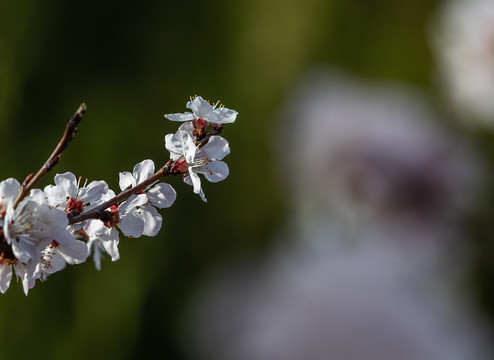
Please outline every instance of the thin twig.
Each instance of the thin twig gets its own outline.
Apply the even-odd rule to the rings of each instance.
[[[69,144],[77,132],[77,127],[83,116],[86,111],[86,104],[82,103],[67,124],[63,136],[55,149],[51,155],[45,163],[34,176],[30,175],[26,178],[16,199],[13,205],[14,209],[19,203],[40,180],[48,172],[57,164],[62,154],[62,153]]]
[[[104,211],[113,205],[125,200],[131,196],[131,195],[136,193],[155,183],[157,181],[162,177],[172,174],[171,170],[170,172],[172,162],[171,159],[167,164],[158,170],[157,172],[147,179],[133,187],[124,190],[113,198],[86,212],[75,216],[69,216],[69,225],[81,222],[85,220],[92,219],[101,219],[104,215]]]

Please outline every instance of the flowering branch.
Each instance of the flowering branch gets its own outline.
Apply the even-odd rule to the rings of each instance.
[[[62,153],[74,137],[78,129],[77,127],[86,111],[87,107],[83,102],[67,123],[63,136],[53,152],[45,163],[35,175],[30,174],[23,183],[20,191],[16,199],[13,204],[13,208],[15,209],[19,203],[40,180],[48,172],[57,164],[61,157]]]
[[[128,188],[124,190],[114,197],[107,201],[90,210],[79,215],[69,216],[69,226],[89,219],[102,219],[105,217],[104,210],[108,209],[113,205],[120,203],[127,199],[132,195],[137,193],[149,186],[155,183],[161,178],[171,174],[170,170],[172,161],[168,161],[166,165],[161,168],[153,175],[147,179],[135,186]]]
[[[154,162],[149,159],[143,160],[134,166],[133,172],[120,172],[119,184],[121,192],[116,196],[105,181],[94,181],[81,185],[72,172],[55,175],[54,184],[46,186],[43,190],[34,188],[41,178],[55,166],[77,131],[77,127],[87,108],[83,103],[67,124],[65,131],[56,148],[40,170],[34,175],[29,175],[21,186],[16,179],[10,178],[0,182],[0,292],[4,293],[9,288],[13,273],[21,280],[25,294],[34,286],[37,279],[46,280],[49,275],[61,270],[68,264],[81,264],[92,254],[96,269],[101,270],[101,261],[105,252],[111,256],[112,262],[119,259],[118,243],[120,233],[128,237],[155,236],[161,228],[163,218],[157,209],[170,207],[176,199],[176,192],[169,184],[157,181],[168,175],[182,175],[184,182],[193,186],[193,191],[206,201],[201,185],[201,174],[210,182],[218,182],[228,177],[229,169],[223,158],[230,153],[229,143],[219,135],[225,125],[235,121],[238,112],[216,105],[212,106],[200,97],[194,97],[185,106],[193,112],[165,115],[169,120],[183,122],[176,133],[165,135],[165,145],[170,153],[170,160],[156,172]]]

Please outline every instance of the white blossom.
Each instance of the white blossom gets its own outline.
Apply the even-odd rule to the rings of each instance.
[[[44,188],[44,192],[50,206],[60,208],[73,215],[78,215],[83,211],[81,210],[88,211],[101,203],[104,196],[109,190],[107,183],[104,181],[93,181],[87,185],[85,184],[81,187],[74,174],[70,172],[68,172],[61,174],[57,174],[54,179],[55,185],[49,185]],[[83,226],[80,224],[79,228]]]
[[[489,125],[494,125],[494,67],[494,2],[490,0],[454,0],[445,3],[432,27],[432,42],[438,61],[438,69],[443,91],[453,108],[459,112],[465,119],[472,119],[482,121]]]
[[[101,271],[101,260],[103,257],[103,252],[109,253],[112,261],[117,261],[120,257],[118,248],[119,238],[118,230],[114,227],[109,228],[103,224],[103,222],[99,220],[89,220],[84,228],[89,238],[87,243],[88,249],[92,254],[96,269]]]
[[[53,247],[69,264],[76,264],[85,261],[87,254],[87,249],[84,243],[75,239],[73,235],[67,231],[68,220],[65,211],[49,206],[43,191],[35,189],[14,209],[12,200],[16,197],[15,190],[20,191],[20,186],[16,180],[8,179],[0,184],[0,196],[2,200],[2,206],[6,206],[1,224],[2,228],[2,248],[0,290],[5,293],[9,285],[13,273],[6,266],[12,266],[16,273],[17,277],[21,278],[25,294],[34,286],[35,279],[41,276],[40,266],[43,251],[48,247]]]
[[[187,184],[192,185],[195,193],[200,195],[203,201],[207,201],[202,190],[199,174],[202,174],[209,181],[215,183],[223,180],[229,175],[229,169],[226,163],[221,160],[230,153],[229,143],[220,136],[211,136],[206,144],[200,147],[196,145],[190,133],[184,130],[179,130],[174,134],[169,134],[165,136],[165,144],[170,153],[171,159],[177,161],[183,156],[186,162],[188,174],[183,178]]]
[[[165,117],[170,120],[179,122],[196,120],[201,119],[210,123],[217,124],[226,124],[235,122],[238,113],[236,111],[220,106],[218,102],[212,106],[209,102],[205,101],[200,95],[187,102],[186,107],[193,111],[191,112],[170,114],[166,114]]]
[[[159,232],[162,222],[162,218],[155,207],[162,208],[170,207],[176,199],[176,192],[168,183],[156,183],[144,189],[140,192],[131,196],[124,202],[120,205],[119,209],[121,218],[118,226],[126,236],[139,237],[142,235],[154,236]],[[136,186],[153,175],[155,166],[152,160],[145,160],[135,165],[133,173],[127,172],[121,172],[119,183],[121,190]]]
[[[155,166],[152,160],[147,159],[135,165],[132,173],[128,172],[122,172],[121,171],[119,185],[122,191],[130,187],[134,187],[146,180],[154,174],[155,170]],[[161,182],[146,188],[145,191],[150,204],[159,208],[168,208],[173,204],[176,198],[176,192],[169,184]]]

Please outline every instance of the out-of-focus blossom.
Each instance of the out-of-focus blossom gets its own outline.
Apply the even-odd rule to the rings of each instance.
[[[315,72],[288,101],[282,114],[284,131],[278,153],[284,174],[292,189],[291,193],[294,197],[294,208],[315,212],[332,210],[342,216],[362,220],[370,218],[388,221],[388,224],[403,224],[408,220],[416,226],[418,221],[423,226],[438,226],[449,221],[472,205],[479,176],[480,167],[468,147],[430,111],[417,93],[396,85],[364,85],[347,79],[341,75]]]
[[[490,126],[494,126],[494,63],[494,2],[490,0],[453,0],[445,2],[438,16],[432,26],[432,42],[438,61],[437,67],[440,74],[442,89],[447,96],[452,107],[456,109],[466,119],[473,119],[481,121]]]
[[[292,206],[292,213],[277,238],[279,246],[261,259],[226,265],[219,274],[210,281],[190,309],[190,332],[186,338],[195,340],[191,351],[195,359],[238,360],[325,360],[329,359],[384,360],[489,359],[487,329],[459,282],[468,263],[468,243],[462,242],[462,230],[457,220],[472,206],[479,169],[471,152],[436,119],[416,93],[398,86],[366,85],[341,75],[319,72],[309,76],[288,99],[281,115],[278,158]]]
[[[184,335],[195,344],[190,349],[193,359],[238,360],[316,360],[339,359],[366,360],[445,360],[490,359],[486,347],[488,340],[481,317],[474,317],[469,311],[470,303],[457,293],[451,293],[451,275],[442,266],[452,266],[446,261],[421,269],[422,259],[414,263],[413,253],[407,254],[405,249],[379,237],[387,235],[367,229],[368,233],[356,238],[341,230],[337,223],[327,223],[323,233],[320,228],[313,235],[323,235],[320,239],[308,237],[309,233],[302,233],[303,238],[296,239],[287,234],[281,240],[285,244],[262,260],[225,264],[220,275],[205,284],[206,290],[202,297],[197,297],[189,313],[190,332]]]

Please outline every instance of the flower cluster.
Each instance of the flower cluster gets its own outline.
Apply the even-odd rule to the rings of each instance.
[[[207,201],[201,187],[200,173],[210,182],[218,182],[226,178],[229,173],[229,167],[222,160],[230,151],[228,142],[219,135],[224,125],[235,121],[238,112],[222,106],[218,107],[218,103],[213,106],[198,96],[188,102],[186,106],[194,112],[181,114],[168,114],[164,116],[173,121],[184,121],[175,134],[165,135],[165,144],[171,155],[171,159],[177,163],[177,172],[184,174],[184,180],[187,184],[192,185],[195,193],[200,195],[203,201]]]
[[[143,235],[156,236],[162,225],[162,217],[158,209],[171,207],[176,198],[176,193],[172,186],[158,180],[167,175],[182,174],[186,183],[193,185],[194,192],[206,201],[198,174],[203,174],[210,182],[217,182],[227,178],[229,171],[228,166],[222,160],[230,151],[228,142],[219,136],[224,124],[235,122],[237,112],[218,105],[212,106],[200,97],[194,97],[186,105],[193,113],[164,115],[170,120],[183,122],[177,133],[165,135],[166,148],[170,151],[170,160],[156,172],[154,161],[147,159],[138,163],[131,172],[120,172],[119,184],[121,192],[116,195],[105,181],[80,182],[72,172],[55,175],[54,184],[41,189],[35,189],[33,185],[58,162],[62,152],[72,139],[86,108],[83,104],[68,123],[64,135],[54,152],[37,174],[28,176],[22,184],[13,177],[0,182],[0,292],[5,293],[9,287],[14,274],[21,281],[25,294],[34,286],[37,279],[44,280],[50,275],[62,269],[68,264],[81,264],[91,255],[97,269],[101,270],[101,260],[106,252],[114,262],[119,259],[119,235],[136,238]]]

